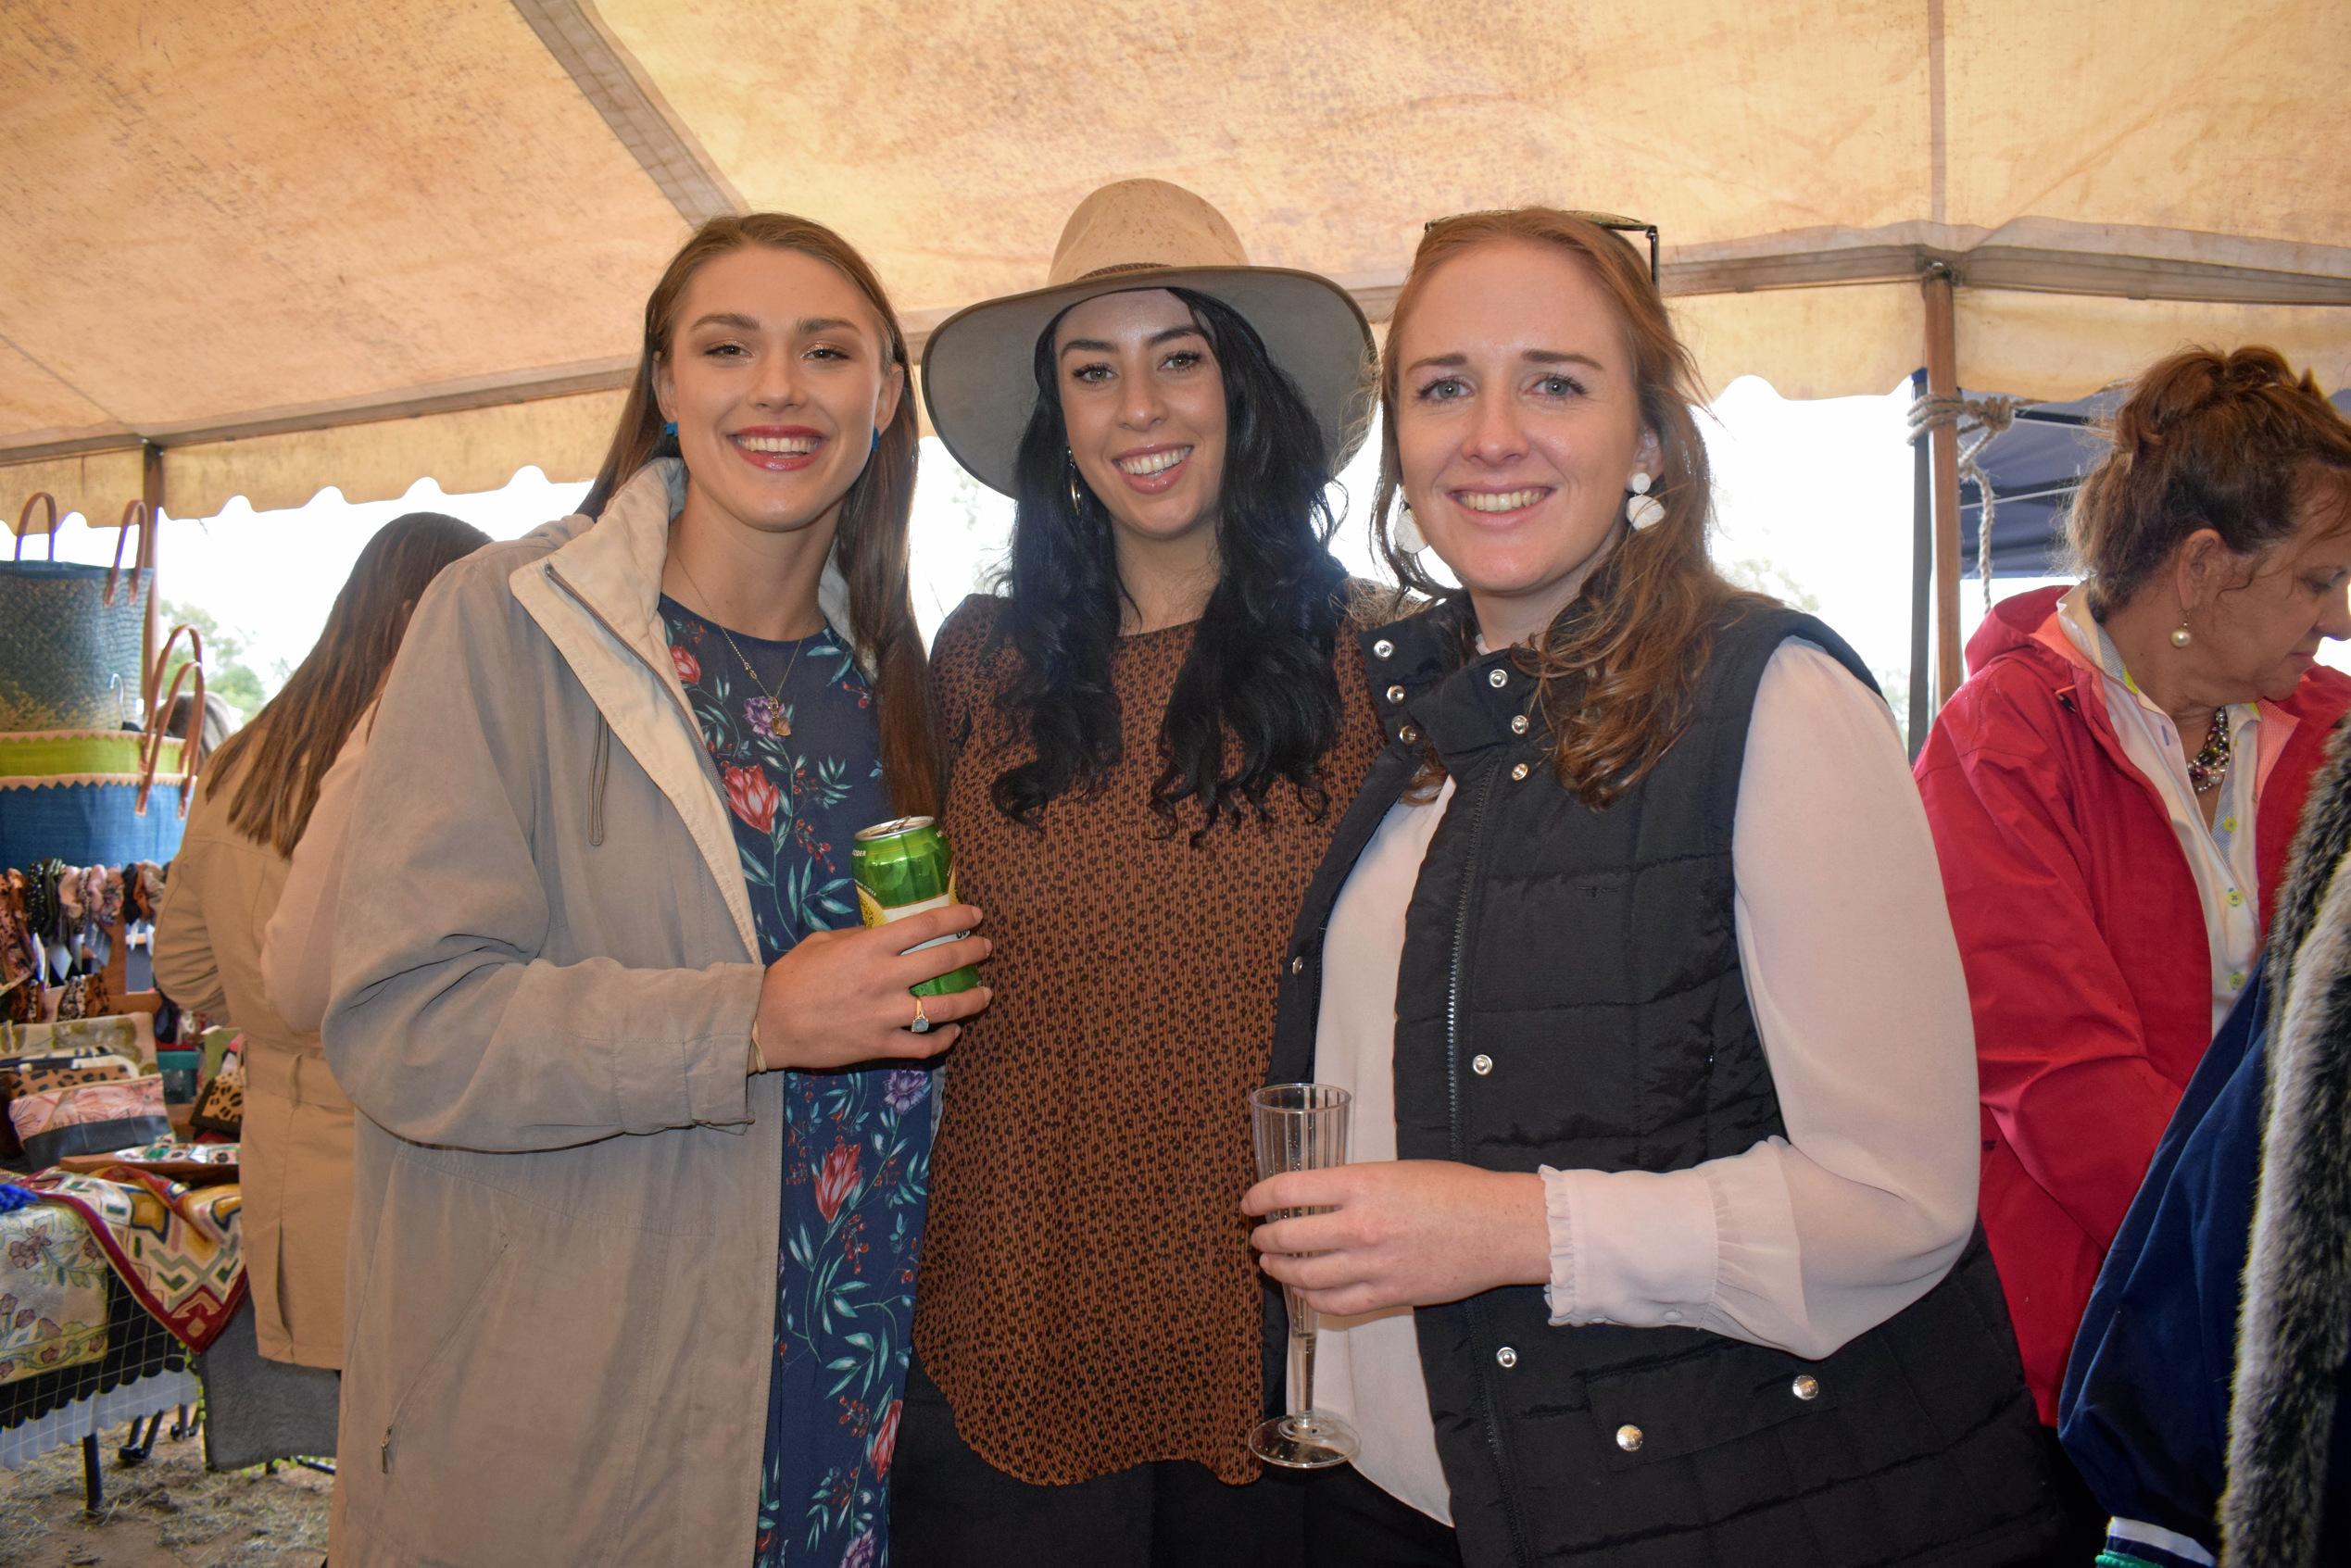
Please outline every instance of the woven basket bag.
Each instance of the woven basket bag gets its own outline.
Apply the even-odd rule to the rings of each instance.
[[[57,504],[47,493],[36,493],[23,508],[10,560],[0,562],[0,733],[112,730],[137,720],[142,692],[142,645],[153,573],[134,564],[126,575],[120,563],[132,528],[152,526],[145,502],[133,501],[125,509],[113,566],[105,568],[54,560]],[[26,530],[37,507],[46,507],[49,560],[22,559]]]

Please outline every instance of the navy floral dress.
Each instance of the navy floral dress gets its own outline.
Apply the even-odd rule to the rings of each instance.
[[[755,1562],[759,1568],[878,1568],[888,1562],[888,1481],[906,1374],[934,1123],[931,1072],[879,1067],[831,1073],[787,1073],[775,1351],[763,1454]],[[808,933],[858,922],[849,850],[856,830],[890,817],[871,690],[845,644],[829,629],[799,643],[726,636],[712,623],[665,596],[660,604],[675,667],[725,788],[763,960],[771,963]]]

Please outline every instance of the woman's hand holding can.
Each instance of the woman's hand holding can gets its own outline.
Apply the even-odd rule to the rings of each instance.
[[[961,1034],[961,1022],[986,1009],[992,994],[987,986],[916,997],[913,988],[988,956],[993,943],[973,933],[984,919],[978,908],[958,904],[925,910],[879,926],[812,933],[768,968],[762,984],[755,1035],[766,1069],[832,1070],[887,1059],[926,1060],[944,1052]],[[919,1016],[928,1027],[919,1033],[911,1027]]]

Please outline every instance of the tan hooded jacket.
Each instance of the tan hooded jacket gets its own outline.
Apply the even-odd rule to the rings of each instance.
[[[686,705],[657,613],[668,525],[684,498],[683,466],[664,459],[639,470],[596,521],[576,515],[451,566],[421,602],[381,705],[343,871],[325,1043],[334,1073],[359,1110],[333,1557],[337,1568],[427,1565],[734,1564],[750,1560],[776,1304],[784,1074],[746,1076],[762,971],[723,790]],[[845,584],[829,564],[822,596],[833,623],[851,636]]]

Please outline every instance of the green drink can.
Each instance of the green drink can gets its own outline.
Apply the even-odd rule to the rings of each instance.
[[[870,928],[957,902],[951,852],[931,816],[914,816],[889,821],[858,831],[850,852],[861,922]],[[966,991],[981,983],[976,968],[967,965],[910,988],[916,997],[926,997]],[[960,933],[919,944],[911,952],[960,938],[969,933]]]

